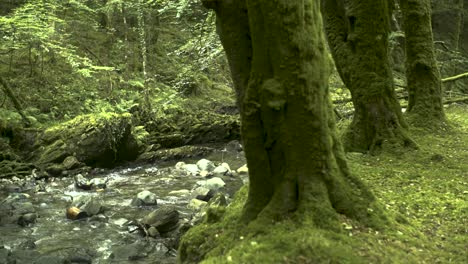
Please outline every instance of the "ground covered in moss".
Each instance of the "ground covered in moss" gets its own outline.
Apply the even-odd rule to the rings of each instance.
[[[239,191],[235,200],[227,209],[209,209],[205,222],[189,231],[182,241],[179,260],[184,263],[196,263],[203,259],[203,263],[468,263],[468,108],[464,106],[451,106],[446,110],[451,129],[440,130],[435,133],[414,129],[410,131],[411,135],[419,144],[419,150],[405,151],[397,151],[376,156],[348,153],[349,164],[353,172],[367,183],[393,222],[382,230],[374,230],[345,218],[341,218],[342,226],[338,232],[320,229],[306,223],[299,225],[293,219],[262,226],[256,225],[240,226],[238,219],[248,191],[245,187]]]

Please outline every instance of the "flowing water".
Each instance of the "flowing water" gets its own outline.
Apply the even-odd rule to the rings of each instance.
[[[3,254],[7,254],[18,263],[52,263],[57,259],[66,259],[72,263],[176,263],[176,252],[173,245],[173,238],[157,238],[145,237],[139,232],[132,232],[127,225],[128,221],[140,219],[160,206],[165,205],[172,205],[178,210],[182,222],[189,222],[195,212],[187,209],[187,205],[192,197],[184,191],[171,196],[170,191],[184,190],[193,190],[197,186],[197,182],[204,179],[199,176],[182,175],[173,168],[177,161],[168,163],[152,164],[138,167],[122,168],[86,177],[107,179],[107,188],[103,190],[81,190],[75,187],[73,177],[51,180],[45,183],[42,192],[26,191],[31,196],[27,199],[32,203],[39,217],[36,223],[26,227],[22,227],[16,224],[0,226],[0,261],[6,262],[1,249],[3,244]],[[106,209],[103,214],[75,221],[66,218],[65,211],[72,201],[83,196],[94,196]],[[232,169],[236,169],[245,163],[245,158],[240,154],[218,151],[205,158],[212,160],[216,163],[227,162]],[[144,190],[150,191],[158,195],[157,206],[136,207],[131,205],[131,201],[139,192]],[[229,199],[243,183],[241,176],[221,176],[226,183],[223,191]],[[0,195],[1,200],[9,194],[4,191]],[[183,160],[187,163],[195,163],[197,160]],[[57,258],[46,258],[53,256]]]

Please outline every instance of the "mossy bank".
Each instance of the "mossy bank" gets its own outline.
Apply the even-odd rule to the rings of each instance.
[[[430,135],[423,130],[413,130],[410,135],[419,143],[420,149],[376,156],[348,152],[348,159],[353,172],[366,182],[393,221],[385,230],[373,230],[343,217],[341,230],[337,232],[320,229],[312,224],[304,224],[299,226],[291,219],[262,226],[254,225],[239,227],[239,219],[243,205],[247,196],[247,186],[240,190],[233,203],[226,208],[210,209],[207,213],[204,223],[192,229],[183,237],[179,253],[179,262],[184,263],[375,263],[463,263],[467,261],[466,246],[468,242],[467,218],[468,210],[466,192],[468,184],[467,177],[468,165],[464,161],[468,160],[468,108],[464,106],[452,106],[447,109],[447,115],[453,130]]]

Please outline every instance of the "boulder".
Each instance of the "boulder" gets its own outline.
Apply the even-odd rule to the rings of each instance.
[[[200,159],[196,164],[201,171],[208,171],[208,172],[212,171],[215,167],[215,166],[213,162],[206,159]]]
[[[170,206],[165,206],[155,210],[143,218],[141,222],[149,227],[155,227],[158,231],[162,235],[171,231],[176,230],[179,225],[179,213],[174,207]]]
[[[131,160],[136,158],[139,151],[137,141],[132,134],[132,129],[131,114],[99,113],[79,116],[71,120],[45,130],[36,143],[37,148],[33,155],[33,160],[39,164],[56,163],[68,164],[67,157],[73,156],[79,161],[91,166],[106,167],[111,167],[117,162],[125,160]],[[70,162],[70,165],[76,166],[76,162]]]
[[[154,205],[157,205],[157,195],[147,190],[145,190],[137,194],[137,197],[132,200],[131,204],[134,206]]]

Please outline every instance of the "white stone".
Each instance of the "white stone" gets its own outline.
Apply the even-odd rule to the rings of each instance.
[[[225,186],[225,182],[220,178],[218,177],[214,177],[208,180],[207,180],[204,187],[209,189],[212,190],[217,190],[222,187]]]
[[[168,193],[168,195],[174,195],[178,196],[176,195],[181,196],[187,195],[191,192],[190,191],[186,189],[183,189],[179,190],[175,190]]]
[[[224,175],[229,171],[225,166],[219,165],[221,166],[217,166],[213,171],[213,174],[216,175],[221,176],[219,175]]]
[[[244,165],[241,167],[237,169],[237,173],[241,174],[239,175],[247,174],[248,172],[248,168],[246,163],[245,165]]]
[[[185,164],[184,162],[177,162],[175,166],[176,169],[183,169],[183,168]]]
[[[185,164],[182,168],[188,172],[193,175],[197,175],[200,171],[197,165],[195,164]]]
[[[230,167],[228,163],[223,162],[223,163],[220,165],[224,167],[229,171],[231,171]]]
[[[147,190],[145,190],[137,194],[137,199],[138,199],[142,201],[144,205],[153,205],[157,204],[157,198],[156,194],[153,193]]]
[[[212,171],[215,167],[214,163],[213,162],[206,159],[200,159],[196,164],[201,171]]]

